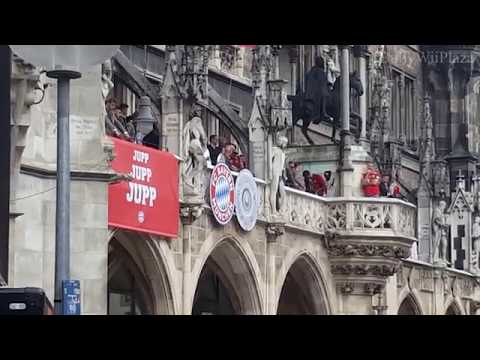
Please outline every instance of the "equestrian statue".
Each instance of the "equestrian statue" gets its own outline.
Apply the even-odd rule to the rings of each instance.
[[[305,93],[299,86],[295,96],[289,96],[288,98],[292,103],[292,120],[295,127],[300,119],[302,123],[301,131],[311,145],[315,144],[308,134],[308,129],[311,123],[318,124],[323,121],[328,122],[332,124],[332,133],[331,138],[333,142],[336,142],[335,138],[337,129],[341,127],[341,96],[340,91],[341,77],[337,78],[332,87],[329,83],[325,69],[325,64],[322,57],[318,56],[315,59],[315,64],[305,76]],[[364,92],[363,86],[357,73],[355,72],[350,74],[350,89],[354,91],[353,96],[362,96]],[[359,114],[351,113],[351,117],[359,124],[361,119]]]

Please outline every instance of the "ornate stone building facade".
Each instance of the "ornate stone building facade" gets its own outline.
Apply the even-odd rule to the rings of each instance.
[[[362,45],[266,45],[248,46],[226,45],[151,45],[143,47],[125,46],[111,59],[113,95],[134,110],[140,96],[149,96],[159,129],[160,149],[174,153],[180,161],[180,214],[179,237],[171,239],[108,227],[108,183],[119,180],[109,164],[115,154],[105,134],[101,67],[72,82],[71,118],[72,158],[72,204],[71,277],[81,281],[83,314],[476,314],[480,303],[479,268],[480,235],[478,158],[479,138],[477,46]],[[11,83],[11,164],[10,227],[7,286],[38,286],[53,299],[55,191],[55,86],[38,70],[13,56]],[[223,136],[248,158],[248,167],[255,176],[258,198],[257,221],[253,231],[245,232],[234,219],[223,227],[214,220],[206,190],[212,169],[195,146],[213,134]],[[332,190],[325,198],[285,186],[279,176],[289,161],[295,161],[311,172],[332,171]],[[403,198],[364,197],[361,184],[366,168],[373,165],[398,184]],[[330,119],[313,119],[307,103],[315,66],[325,87],[321,89]]]

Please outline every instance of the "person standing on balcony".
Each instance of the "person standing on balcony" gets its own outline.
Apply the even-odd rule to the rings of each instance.
[[[217,164],[217,159],[221,152],[222,152],[222,148],[219,143],[218,136],[216,135],[211,135],[209,139],[209,143],[207,146],[209,153],[210,157],[211,165],[214,166]]]
[[[107,114],[105,117],[105,127],[107,135],[116,137],[125,140],[130,140],[130,136],[126,129],[118,118],[120,114],[120,112],[117,101],[111,97],[105,102],[105,106]]]
[[[319,196],[323,196],[327,195],[327,188],[326,183],[324,177],[320,174],[312,174],[312,180],[313,192],[317,195]]]
[[[323,173],[326,185],[326,196],[335,196],[335,179],[332,175],[332,172],[328,170]]]
[[[389,197],[390,195],[390,178],[389,176],[384,174],[380,183],[380,196],[383,197]]]
[[[306,169],[303,173],[304,181],[305,191],[309,193],[313,193],[312,182],[311,173],[307,170]]]
[[[232,156],[234,152],[234,148],[233,144],[227,144],[223,149],[222,153],[218,156],[217,161],[217,163],[223,163],[227,165],[232,171],[239,171],[240,169],[235,166],[236,165],[232,163]]]

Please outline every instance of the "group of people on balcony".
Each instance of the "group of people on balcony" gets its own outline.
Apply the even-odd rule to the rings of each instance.
[[[322,174],[312,173],[310,171],[306,170],[301,173],[301,165],[297,162],[293,161],[289,161],[286,171],[286,185],[292,188],[314,194],[320,196],[334,196],[334,178],[332,175],[331,171],[326,171]]]
[[[230,170],[238,172],[243,169],[247,168],[247,161],[245,155],[239,153],[236,145],[232,143],[227,143],[225,139],[216,135],[211,135],[209,139],[209,144],[207,145],[209,162],[212,166],[222,163],[226,164]]]
[[[136,134],[135,126],[133,122],[133,115],[128,115],[128,104],[119,104],[115,98],[110,98],[105,101],[105,108],[107,113],[105,119],[105,127],[107,135],[119,138],[125,140],[134,142]]]
[[[135,120],[136,112],[130,115],[128,113],[129,106],[124,103],[119,103],[115,98],[111,97],[105,101],[105,108],[106,112],[105,121],[105,129],[107,135],[131,142],[158,149],[159,147],[159,134],[157,125],[154,122],[153,130],[149,133],[143,136],[136,131]]]
[[[365,196],[370,197],[382,197],[397,198],[404,199],[401,193],[399,184],[395,181],[391,179],[390,175],[386,174],[381,175],[380,173],[374,166],[370,165],[367,169],[362,178],[362,185],[363,191]]]

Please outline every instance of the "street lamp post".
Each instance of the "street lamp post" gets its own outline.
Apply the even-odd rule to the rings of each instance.
[[[118,45],[10,45],[13,51],[26,61],[36,66],[46,68],[48,77],[57,79],[57,166],[56,201],[55,289],[54,296],[55,314],[64,314],[63,282],[70,280],[70,140],[69,124],[70,108],[70,80],[81,78],[81,72],[101,63],[111,57],[118,48]]]

